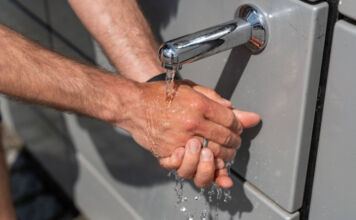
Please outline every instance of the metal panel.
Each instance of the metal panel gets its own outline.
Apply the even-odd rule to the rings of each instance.
[[[66,115],[67,126],[77,151],[77,156],[79,163],[79,170],[83,170],[78,178],[75,193],[75,197],[83,211],[91,217],[97,209],[97,204],[105,205],[114,201],[114,207],[124,208],[126,213],[131,213],[131,219],[183,219],[184,215],[175,206],[176,198],[172,180],[167,177],[165,172],[157,163],[150,153],[144,150],[133,141],[126,133],[100,122],[84,117],[78,117],[71,115]],[[299,212],[291,214],[285,211],[250,184],[234,177],[235,186],[232,191],[232,201],[226,204],[221,202],[219,215],[221,219],[234,219],[253,220],[258,219],[285,220],[299,220]],[[198,192],[191,181],[184,184],[184,193],[191,199],[187,202],[189,210],[199,210],[205,202],[201,201],[197,202],[193,198]],[[95,201],[86,201],[93,188],[88,183],[88,179],[97,184],[102,193],[95,197]],[[116,209],[107,209],[106,212],[95,213],[96,217],[102,219],[111,219],[117,217]]]
[[[269,26],[271,35],[269,45],[261,55],[251,57],[244,71],[231,99],[237,107],[261,113],[262,119],[261,127],[248,132],[245,137],[245,141],[236,159],[236,170],[243,176],[288,211],[293,212],[300,208],[302,204],[315,109],[317,93],[321,68],[326,28],[328,9],[328,5],[324,3],[313,5],[306,4],[300,1],[283,1],[264,2],[260,7],[266,7],[268,16],[272,16],[269,20]]]
[[[234,49],[231,53],[227,52],[204,59],[195,63],[183,66],[182,73],[184,77],[206,86],[214,88],[225,97],[230,98],[235,106],[241,109],[253,111],[261,114],[263,122],[259,127],[250,131],[244,136],[245,140],[236,159],[235,170],[285,209],[291,212],[301,208],[314,115],[317,91],[321,67],[328,9],[328,5],[324,3],[311,5],[298,0],[278,0],[268,1],[264,0],[214,1],[199,0],[194,2],[181,0],[174,11],[175,14],[166,21],[161,21],[164,25],[160,32],[164,39],[168,40],[206,27],[224,22],[232,18],[237,8],[242,4],[247,3],[255,5],[265,12],[268,22],[270,35],[268,45],[262,53],[255,55],[250,55],[244,47]],[[154,12],[146,13],[152,21],[157,23],[152,14],[159,16],[159,9]],[[150,2],[142,1],[143,8],[149,8]]]
[[[356,120],[355,116],[356,108],[356,89],[355,87],[356,77],[355,73],[356,65],[355,59],[356,55],[356,26],[340,20],[336,25],[332,50],[330,68],[328,79],[322,124],[314,180],[310,212],[310,220],[328,220],[337,219],[350,220],[355,219],[356,190],[354,190],[356,178],[356,159],[355,136],[356,132],[355,128]]]
[[[354,0],[341,0],[339,4],[339,9],[340,13],[341,13],[351,18],[356,20],[356,1]]]

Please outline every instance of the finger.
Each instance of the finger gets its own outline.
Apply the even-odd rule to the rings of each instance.
[[[237,129],[239,122],[237,119],[236,115],[232,112],[232,110],[216,102],[209,99],[207,101],[207,105],[208,107],[204,113],[204,116],[209,120],[227,128],[228,128],[233,131],[237,131]]]
[[[225,164],[223,160],[220,158],[216,158],[215,161],[215,169],[217,170],[225,168]]]
[[[212,151],[215,158],[219,158],[223,160],[224,161],[230,161],[235,158],[237,149],[233,148],[227,148],[213,142],[209,142],[208,146],[207,147]]]
[[[161,166],[166,169],[169,170],[174,170],[179,168],[182,163],[183,159],[183,158],[185,151],[184,147],[182,147],[175,149],[175,151],[170,155],[172,156],[161,158],[158,159]]]
[[[215,182],[219,187],[224,188],[231,188],[233,186],[233,182],[231,178],[229,177],[227,168],[224,168],[216,170],[215,174],[216,178],[215,177]]]
[[[210,88],[204,87],[199,85],[195,85],[194,84],[193,89],[203,94],[209,98],[222,105],[228,108],[232,108],[232,104],[231,101],[228,100],[223,98],[214,90]]]
[[[235,109],[234,108],[233,112],[238,120],[239,121],[240,121],[243,127],[246,128],[250,128],[255,126],[261,121],[261,117],[257,114],[252,112],[248,112]]]
[[[216,143],[212,141],[208,141],[208,145],[206,147],[208,148],[213,152],[214,158],[219,158],[226,162],[230,161],[234,159],[236,155],[236,151],[238,150],[240,146],[235,147],[237,148],[226,147],[222,145]],[[201,137],[197,137],[195,138],[199,139],[201,144],[203,144],[203,138]]]
[[[211,141],[224,146],[227,147],[234,148],[238,147],[241,143],[241,139],[239,135],[233,132],[229,129],[217,124],[210,121],[204,120],[206,121],[201,122],[197,130],[196,131],[198,136],[204,137],[209,140],[209,143]]]
[[[215,169],[213,153],[207,148],[203,148],[201,152],[200,157],[200,161],[198,165],[196,174],[194,178],[194,182],[197,187],[204,188],[210,186],[214,179],[215,173]]]
[[[178,169],[177,172],[180,177],[187,179],[193,178],[198,166],[200,155],[201,145],[200,141],[196,138],[191,138],[193,139],[188,140],[187,144],[186,144],[184,157],[181,165]]]

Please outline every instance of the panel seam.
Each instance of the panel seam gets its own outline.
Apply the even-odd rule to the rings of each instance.
[[[313,127],[312,137],[309,156],[307,173],[306,177],[305,188],[303,199],[303,203],[300,212],[300,220],[309,220],[309,214],[313,187],[317,156],[323,112],[327,82],[328,72],[329,72],[330,58],[331,51],[335,24],[338,19],[338,8],[339,0],[328,0],[329,8],[329,15],[327,25],[326,37],[325,42],[322,65],[319,84],[317,102]]]

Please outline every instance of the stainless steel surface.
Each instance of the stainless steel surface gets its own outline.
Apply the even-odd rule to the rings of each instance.
[[[178,11],[175,18],[161,31],[164,39],[170,39],[180,33],[199,29],[204,25],[220,22],[227,20],[239,5],[249,3],[257,6],[264,11],[270,35],[267,47],[259,55],[253,55],[244,47],[238,47],[229,52],[221,53],[184,66],[181,72],[184,77],[204,86],[214,88],[223,96],[230,99],[235,107],[240,109],[260,113],[263,123],[254,129],[246,129],[243,138],[243,143],[237,155],[233,169],[290,213],[300,209],[303,199],[304,187],[312,133],[319,78],[321,70],[328,9],[328,3],[310,4],[297,0],[246,0],[234,1],[226,0],[217,2],[202,0],[196,1],[180,1]],[[202,19],[198,14],[210,14]]]
[[[159,56],[163,67],[169,70],[180,70],[182,65],[188,63],[225,51],[244,44],[252,51],[256,53],[262,50],[266,46],[268,33],[267,30],[267,24],[263,15],[257,8],[251,5],[242,5],[237,11],[235,19],[225,23],[174,39],[166,42],[160,47]]]
[[[354,0],[340,0],[339,5],[339,10],[343,15],[347,16],[352,19],[356,20],[356,1]]]
[[[330,66],[327,85],[322,124],[316,164],[309,219],[312,220],[332,220],[337,219],[348,220],[352,220],[356,218],[355,210],[356,206],[356,192],[355,188],[356,176],[356,153],[355,140],[356,128],[355,130],[356,119],[355,115],[356,109],[356,86],[355,88],[356,77],[355,73],[356,65],[355,59],[356,55],[356,26],[340,19],[335,27]]]

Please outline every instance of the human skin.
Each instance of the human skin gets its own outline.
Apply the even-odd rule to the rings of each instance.
[[[168,106],[165,100],[164,82],[144,83],[139,83],[120,76],[111,74],[99,69],[70,60],[37,45],[4,26],[0,26],[0,45],[2,49],[0,53],[0,92],[32,103],[36,103],[68,111],[84,114],[115,125],[128,131],[139,144],[160,158],[169,156],[176,149],[184,146],[191,137],[205,137],[209,139],[209,145],[214,145],[218,148],[232,148],[232,153],[240,143],[239,131],[241,127],[233,112],[228,108],[221,105],[194,89],[195,85],[187,82],[180,82],[174,99]]]
[[[158,45],[147,22],[139,8],[135,0],[69,0],[69,2],[76,13],[83,23],[103,48],[119,72],[126,77],[136,81],[143,82],[165,71],[160,66],[159,60],[157,58]],[[171,158],[160,158],[160,164],[168,169],[177,169],[180,176],[187,178],[192,178],[192,173],[196,172],[199,164],[189,156],[187,157],[192,159],[189,163],[187,159],[185,164],[195,164],[195,166],[189,166],[189,168],[179,169],[179,162],[183,162],[183,156],[184,149],[178,148]],[[204,150],[207,159],[212,152],[215,157],[226,161],[231,160],[236,153],[236,148],[225,146],[210,140],[208,149]],[[228,108],[232,107],[231,103],[221,98],[214,90],[197,85],[191,87],[218,103]],[[209,167],[211,167],[215,164],[222,164],[220,159],[215,161],[209,161],[209,166],[200,166],[203,174],[210,175],[209,182],[200,181],[198,177],[203,175],[197,175],[196,182],[200,186],[210,185],[210,179],[214,179],[214,174]],[[260,117],[255,114],[248,114],[244,112],[241,114],[242,120],[253,122],[244,123],[248,125],[258,123]],[[227,183],[219,186],[226,188],[232,186],[231,179],[222,183]],[[239,132],[242,132],[242,127],[239,123]],[[205,172],[204,167],[205,167],[211,172]],[[203,141],[200,134],[198,140]],[[186,151],[187,155],[192,152]]]

